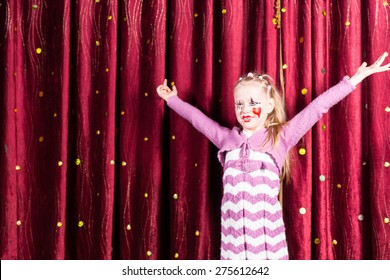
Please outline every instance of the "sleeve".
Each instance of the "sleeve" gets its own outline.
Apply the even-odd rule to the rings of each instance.
[[[216,147],[220,149],[222,145],[222,141],[228,136],[231,130],[225,127],[221,126],[216,122],[208,117],[198,109],[188,103],[183,101],[177,96],[171,96],[167,101],[167,105],[178,114],[182,117],[190,122],[194,127],[196,129],[209,139]]]
[[[287,123],[284,132],[284,136],[286,140],[287,148],[289,149],[296,145],[298,142],[314,125],[329,109],[340,101],[353,91],[355,88],[351,83],[348,76],[345,76],[341,82],[329,89],[319,96],[313,100],[310,104]]]

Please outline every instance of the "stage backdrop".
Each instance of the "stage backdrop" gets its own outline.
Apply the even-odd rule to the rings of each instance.
[[[331,0],[293,1],[113,0],[0,0],[0,255],[1,259],[219,259],[220,241],[221,168],[216,157],[216,148],[187,122],[171,111],[157,95],[155,89],[166,78],[177,85],[179,96],[225,126],[232,127],[236,124],[233,103],[233,87],[241,74],[254,70],[270,74],[277,82],[285,98],[289,119],[301,110],[317,96],[347,75],[351,75],[364,60],[371,63],[384,51],[390,51],[389,4],[388,0],[352,1]],[[390,75],[382,73],[371,77],[321,119],[291,152],[293,163],[292,182],[283,186],[283,203],[290,259],[390,259]]]

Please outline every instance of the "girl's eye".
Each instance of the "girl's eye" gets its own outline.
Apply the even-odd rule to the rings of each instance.
[[[260,102],[251,101],[250,104],[251,106],[255,106],[261,104]]]

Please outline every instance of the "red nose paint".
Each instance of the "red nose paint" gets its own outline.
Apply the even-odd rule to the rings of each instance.
[[[259,106],[258,108],[254,108],[253,107],[252,112],[258,116],[259,118],[261,114],[261,109]]]

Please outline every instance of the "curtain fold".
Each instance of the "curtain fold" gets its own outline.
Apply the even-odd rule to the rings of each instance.
[[[222,169],[216,157],[217,149],[187,122],[171,111],[156,93],[156,88],[166,77],[169,85],[176,85],[181,98],[224,126],[232,128],[235,124],[233,89],[240,76],[250,71],[265,73],[273,77],[285,100],[287,115],[291,118],[327,89],[336,84],[346,75],[352,75],[364,60],[371,64],[385,51],[389,51],[389,3],[385,0],[355,1],[302,1],[266,0],[262,1],[104,0],[77,1],[1,0],[0,5],[0,255],[0,259],[220,259],[220,209],[222,193]],[[390,259],[390,191],[390,125],[389,73],[381,73],[368,78],[352,93],[329,111],[301,140],[290,152],[292,171],[291,181],[283,183],[282,199],[290,259]]]

